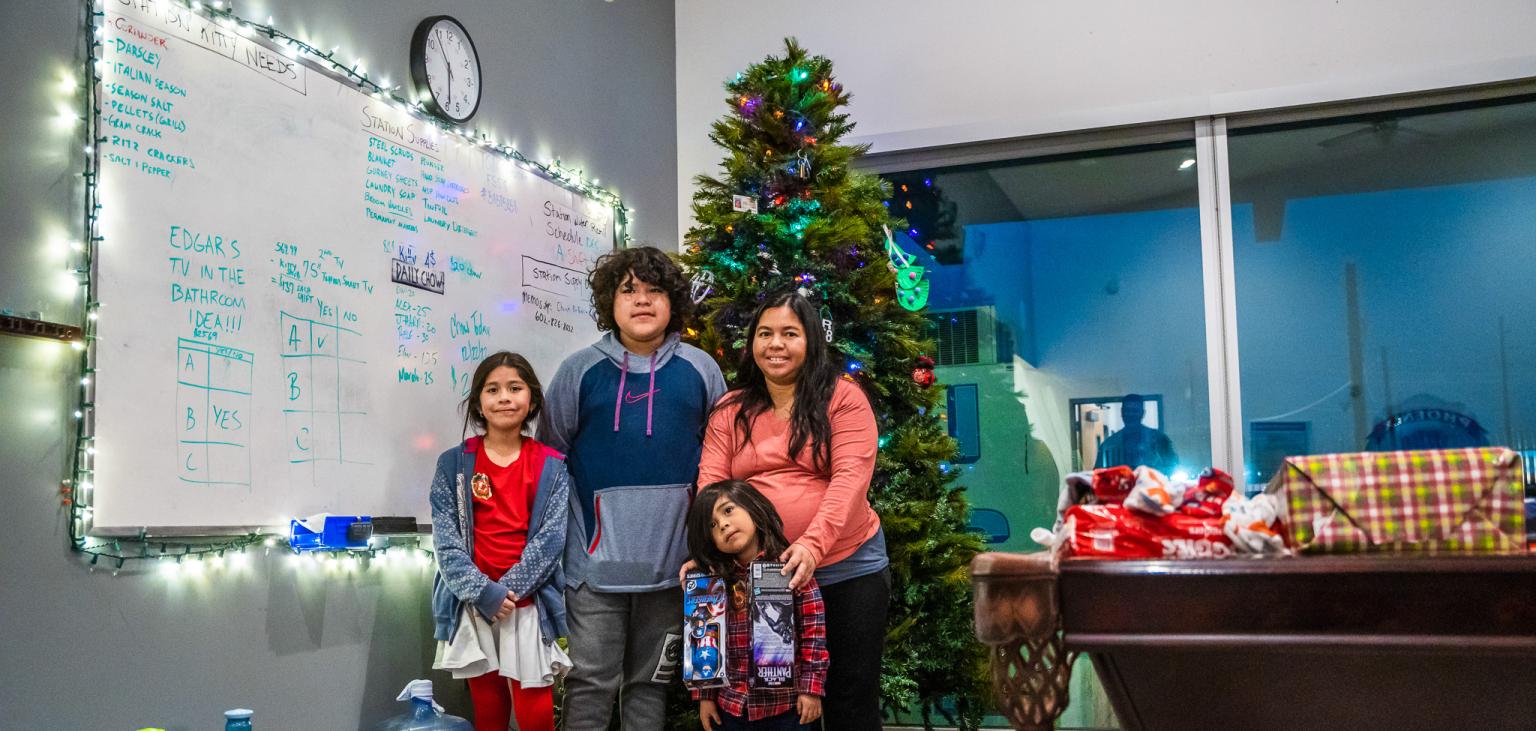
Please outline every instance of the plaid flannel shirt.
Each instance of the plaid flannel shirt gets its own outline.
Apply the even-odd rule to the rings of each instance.
[[[747,679],[750,672],[751,628],[748,602],[742,600],[745,592],[732,591],[728,601],[727,622],[727,686],[690,690],[694,700],[714,700],[722,712],[752,720],[772,717],[795,709],[796,696],[803,694],[825,696],[824,686],[829,657],[826,647],[825,609],[818,583],[811,579],[795,593],[798,633],[793,687],[748,689]],[[737,576],[734,585],[745,585],[745,577]]]

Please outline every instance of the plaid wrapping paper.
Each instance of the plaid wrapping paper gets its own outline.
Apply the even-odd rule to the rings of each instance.
[[[1288,513],[1284,521],[1288,539],[1301,551],[1335,553],[1401,551],[1432,553],[1521,553],[1526,549],[1521,457],[1505,448],[1471,448],[1450,450],[1378,452],[1289,457],[1268,488],[1283,490]]]

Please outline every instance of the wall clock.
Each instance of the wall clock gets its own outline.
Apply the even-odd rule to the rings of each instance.
[[[449,16],[433,16],[421,21],[412,38],[410,53],[411,72],[419,95],[431,113],[454,123],[463,123],[472,117],[477,110],[482,96],[482,75],[477,52],[473,41],[460,23]]]

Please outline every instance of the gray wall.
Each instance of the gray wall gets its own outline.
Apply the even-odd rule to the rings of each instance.
[[[6,728],[135,729],[150,725],[178,731],[221,728],[221,710],[239,706],[254,708],[259,729],[353,729],[399,712],[393,696],[410,678],[428,677],[432,649],[427,599],[431,570],[395,568],[350,574],[294,569],[281,555],[257,556],[243,572],[220,571],[172,580],[153,570],[90,571],[69,550],[56,487],[68,468],[76,362],[72,354],[42,342],[0,337],[0,470],[5,516],[0,566],[0,709]],[[367,59],[368,68],[397,80],[408,79],[406,51],[414,24],[427,14],[450,13],[466,24],[480,48],[488,90],[476,122],[541,159],[553,154],[617,189],[639,213],[633,231],[640,240],[675,247],[676,154],[673,4],[667,0],[447,1],[425,6],[398,2],[269,0],[236,5],[247,18],[274,16],[279,27],[318,35],[321,43]],[[41,312],[47,320],[78,321],[80,301],[58,295],[56,283],[65,262],[46,247],[51,239],[80,237],[80,139],[55,125],[54,109],[69,102],[58,81],[81,57],[79,2],[0,3],[0,38],[8,48],[9,69],[0,82],[0,127],[8,138],[0,147],[4,184],[0,217],[0,309]],[[467,715],[463,690],[440,673],[431,673],[445,701]]]

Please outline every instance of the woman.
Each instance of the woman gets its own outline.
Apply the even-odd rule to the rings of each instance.
[[[768,498],[782,517],[790,546],[780,556],[795,588],[813,576],[821,589],[826,610],[827,647],[831,659],[823,708],[826,728],[853,731],[880,728],[879,682],[891,578],[879,519],[866,498],[877,455],[878,429],[869,401],[857,384],[841,377],[841,370],[821,332],[816,308],[803,295],[791,292],[768,297],[753,315],[736,388],[721,399],[707,425],[698,479],[701,486],[732,478],[747,481]]]

